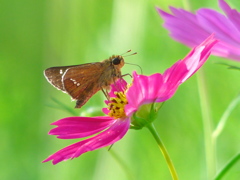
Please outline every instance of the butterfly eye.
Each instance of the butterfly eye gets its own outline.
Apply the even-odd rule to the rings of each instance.
[[[119,57],[117,57],[112,60],[113,65],[117,65],[120,64],[121,60]]]

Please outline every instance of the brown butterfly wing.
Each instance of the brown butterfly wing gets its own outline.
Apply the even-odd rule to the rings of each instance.
[[[82,106],[98,91],[104,86],[104,82],[102,82],[103,77],[104,77],[110,73],[110,77],[107,77],[106,80],[111,79],[112,74],[111,76],[112,67],[110,66],[106,63],[100,62],[96,62],[98,63],[93,63],[81,65],[79,66],[73,67],[67,70],[63,78],[63,82],[65,91],[74,99],[77,100],[76,104],[76,108],[80,108]]]
[[[63,85],[62,79],[66,71],[70,68],[75,67],[80,65],[75,65],[73,66],[65,66],[53,67],[49,68],[44,71],[44,75],[50,84],[51,84],[58,89],[63,91],[64,93],[65,91],[65,89]]]

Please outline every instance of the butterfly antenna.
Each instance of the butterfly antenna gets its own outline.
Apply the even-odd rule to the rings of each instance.
[[[125,64],[134,65],[139,67],[141,71],[141,74],[143,74],[143,72],[141,66],[137,65],[139,64],[127,63],[125,61]]]
[[[121,56],[129,52],[131,52],[131,49],[129,49],[129,50],[125,52],[122,54],[121,55]]]
[[[123,56],[125,57],[137,54],[137,52],[134,52],[134,53],[127,55]]]

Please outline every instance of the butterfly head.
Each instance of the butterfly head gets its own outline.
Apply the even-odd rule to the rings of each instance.
[[[120,55],[114,55],[110,57],[110,58],[112,65],[113,65],[118,68],[120,69],[121,68],[124,66],[124,58]]]

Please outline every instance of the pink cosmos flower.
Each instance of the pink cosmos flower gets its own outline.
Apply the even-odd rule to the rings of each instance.
[[[75,158],[86,152],[94,150],[111,145],[122,139],[129,129],[130,125],[134,125],[132,118],[134,114],[138,111],[142,105],[165,101],[173,96],[179,85],[191,76],[202,66],[209,56],[212,48],[218,41],[212,35],[198,46],[193,49],[183,60],[180,60],[162,74],[158,73],[149,76],[139,75],[135,72],[133,74],[133,81],[129,88],[125,81],[121,79],[111,86],[111,90],[109,94],[111,98],[107,101],[108,107],[103,109],[103,111],[107,116],[89,117],[68,117],[57,121],[51,124],[59,126],[49,132],[50,135],[57,135],[58,138],[63,139],[69,139],[84,138],[89,136],[93,136],[86,139],[66,147],[62,149],[50,156],[42,162],[53,160],[52,163],[56,164],[64,160]]]
[[[213,48],[212,53],[217,56],[223,57],[235,60],[240,60],[240,14],[237,10],[233,9],[223,0],[219,0],[219,5],[226,15],[226,16],[216,11],[211,9],[203,8],[199,9],[195,14],[179,8],[169,7],[172,14],[166,12],[157,7],[158,12],[165,22],[164,27],[170,31],[170,36],[174,39],[188,46],[193,47],[197,45],[201,42],[212,33],[215,33],[216,38],[221,41]]]

